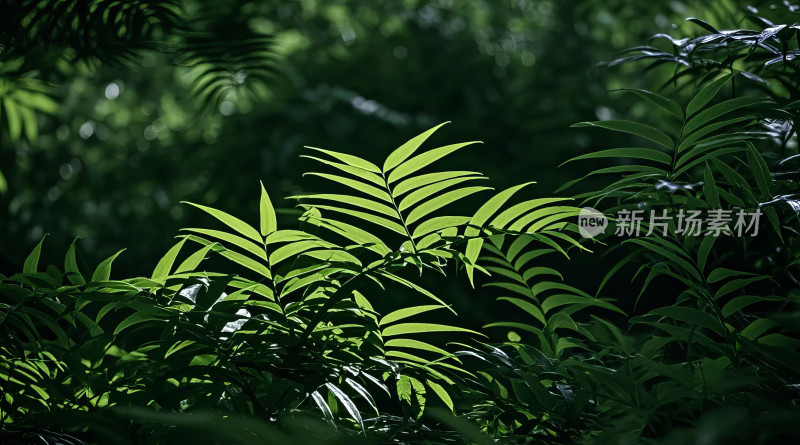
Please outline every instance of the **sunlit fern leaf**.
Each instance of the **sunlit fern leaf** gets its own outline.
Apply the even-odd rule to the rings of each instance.
[[[181,249],[186,242],[186,238],[183,238],[166,253],[157,264],[151,276],[151,280],[158,282],[165,282],[171,271],[174,263]]]
[[[383,317],[379,324],[385,328],[380,332],[384,340],[385,355],[407,366],[420,369],[427,373],[433,373],[447,383],[452,384],[452,380],[445,375],[433,370],[433,367],[440,367],[444,370],[467,373],[463,368],[461,360],[454,354],[432,343],[430,339],[420,337],[414,338],[414,334],[437,332],[444,332],[478,334],[475,332],[449,325],[425,323],[408,323],[406,319],[431,311],[443,308],[440,304],[401,308]],[[449,397],[444,393],[445,400]],[[434,358],[428,358],[432,354]]]
[[[277,230],[277,224],[276,213],[268,194],[262,182],[261,185],[261,195],[259,208],[260,210],[260,234],[265,237]]]
[[[481,206],[470,219],[469,226],[465,231],[465,236],[470,237],[474,237],[480,233],[480,229],[486,224],[490,217],[494,215],[505,203],[509,199],[518,191],[531,183],[525,183],[507,189],[497,194]],[[483,242],[483,238],[473,238],[468,241],[465,253],[467,273],[471,283],[473,281],[474,264],[478,258]]]
[[[126,249],[122,249],[99,264],[95,270],[91,278],[90,282],[108,281],[110,278],[112,262]]]
[[[314,221],[323,227],[333,232],[354,243],[357,247],[367,249],[376,253],[382,257],[388,255],[391,251],[380,238],[364,230],[347,223],[309,214],[305,214],[301,218],[302,221]]]
[[[449,205],[488,188],[468,185],[472,180],[485,179],[482,175],[471,172],[447,172],[415,174],[442,158],[474,142],[455,144],[437,148],[415,155],[422,144],[441,124],[415,137],[389,155],[382,169],[370,162],[355,156],[324,149],[307,147],[335,160],[328,160],[314,156],[303,156],[337,169],[339,174],[315,173],[310,174],[339,183],[361,194],[308,194],[296,197],[303,206],[353,217],[390,230],[405,237],[413,251],[417,251],[420,237],[457,225],[463,221],[457,217],[430,217],[437,211]],[[325,220],[335,227],[336,221],[326,216]],[[339,233],[352,238],[357,233],[346,233]],[[340,229],[350,225],[342,223]],[[452,218],[445,222],[444,218]]]
[[[360,260],[348,251],[315,235],[297,230],[278,230],[274,208],[262,184],[260,206],[260,225],[258,230],[239,219],[220,210],[196,204],[191,204],[211,215],[232,231],[197,228],[187,228],[182,230],[193,233],[184,238],[204,246],[188,266],[181,266],[181,270],[189,270],[196,266],[208,252],[215,252],[236,264],[256,273],[263,282],[254,289],[258,294],[286,305],[281,299],[288,295],[317,288],[322,284],[331,285],[334,276],[352,275],[362,268]],[[153,274],[158,277],[163,274]]]

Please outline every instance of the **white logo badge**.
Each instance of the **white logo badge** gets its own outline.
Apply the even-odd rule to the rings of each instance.
[[[580,210],[578,217],[578,226],[580,235],[585,238],[593,238],[598,235],[604,233],[608,225],[608,219],[599,211],[590,207],[585,207]]]

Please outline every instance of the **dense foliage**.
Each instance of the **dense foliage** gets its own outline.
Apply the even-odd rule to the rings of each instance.
[[[516,167],[495,182],[472,167],[453,169],[452,159],[482,159],[492,148],[472,142],[433,145],[444,124],[435,125],[392,150],[374,144],[368,149],[304,147],[305,185],[289,196],[298,211],[282,212],[268,177],[253,205],[235,212],[216,198],[181,204],[192,222],[146,276],[122,278],[115,263],[122,250],[91,268],[81,239],[72,242],[59,266],[44,266],[48,251],[56,251],[45,235],[24,261],[21,273],[0,274],[0,438],[5,443],[309,443],[792,443],[797,437],[800,355],[797,161],[800,88],[797,8],[787,4],[776,8],[722,9],[749,18],[757,29],[720,30],[703,20],[690,19],[704,34],[690,38],[655,36],[671,48],[637,47],[609,65],[650,72],[664,82],[659,88],[622,90],[648,111],[631,121],[599,113],[602,120],[575,124],[575,135],[601,134],[620,145],[557,158],[577,174],[552,193],[545,193]],[[77,2],[58,16],[47,16],[51,1],[25,2],[11,22],[29,25],[14,35],[3,62],[25,67],[50,39],[66,43],[62,57],[112,63],[148,50],[193,66],[195,94],[203,108],[225,110],[250,63],[267,72],[266,35],[224,36],[242,28],[214,8],[181,10],[182,2],[97,2]],[[16,85],[2,99],[6,127],[15,142],[39,132],[32,113],[55,105],[42,90]],[[604,234],[584,238],[578,224],[582,205],[600,209],[612,222]],[[489,299],[498,310],[464,321],[463,293],[471,302]],[[721,223],[695,231],[687,227],[688,214],[716,214]],[[76,29],[106,37],[100,45],[84,47],[69,14],[86,19]],[[645,215],[636,234],[623,216]],[[762,219],[742,228],[737,216],[745,213]],[[3,82],[28,82],[23,67]],[[238,178],[256,189],[258,178],[242,171]],[[648,215],[674,215],[657,224]],[[171,45],[152,49],[153,38]],[[478,329],[469,320],[489,320]],[[244,11],[259,4],[242,1]],[[229,54],[219,40],[237,50]]]

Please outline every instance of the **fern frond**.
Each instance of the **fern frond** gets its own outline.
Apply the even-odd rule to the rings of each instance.
[[[389,155],[382,169],[370,162],[352,155],[313,147],[307,147],[341,162],[310,156],[303,156],[339,170],[344,176],[313,172],[309,174],[347,186],[361,195],[325,194],[308,194],[295,197],[304,206],[342,214],[383,227],[403,236],[414,252],[421,250],[419,243],[422,236],[456,225],[461,220],[456,217],[431,217],[435,212],[473,194],[490,189],[486,187],[468,185],[469,182],[486,178],[479,174],[471,172],[439,172],[414,175],[435,162],[475,142],[454,144],[432,149],[414,156],[424,141],[443,124],[414,137]]]

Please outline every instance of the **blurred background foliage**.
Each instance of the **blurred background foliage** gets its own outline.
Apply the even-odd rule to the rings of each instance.
[[[269,1],[17,1],[3,0],[0,28],[0,183],[0,273],[11,274],[45,232],[53,245],[66,246],[77,236],[90,265],[124,247],[128,251],[115,262],[115,275],[134,276],[146,273],[151,261],[169,248],[179,228],[194,225],[182,201],[201,202],[237,215],[258,215],[255,184],[261,179],[276,199],[323,186],[300,175],[311,165],[300,157],[304,144],[337,150],[376,160],[411,136],[442,121],[454,121],[438,138],[480,139],[486,144],[463,152],[445,168],[464,169],[478,165],[501,187],[536,179],[541,194],[549,193],[584,170],[572,164],[556,169],[558,164],[589,149],[623,146],[627,137],[568,128],[572,122],[621,118],[647,121],[647,106],[627,96],[607,92],[619,88],[657,88],[671,75],[671,68],[646,74],[635,64],[607,66],[622,50],[648,41],[656,32],[685,36],[704,31],[683,18],[695,15],[720,28],[743,25],[742,7],[737,1],[693,2],[637,2],[625,0],[539,0]],[[298,215],[291,201],[277,201],[279,216]],[[61,253],[54,249],[43,262],[56,264]],[[84,20],[81,35],[69,32],[76,20]],[[577,260],[568,267],[582,270],[586,265]]]
[[[38,425],[90,426],[106,438],[133,431],[135,436],[170,442],[189,437],[225,442],[255,440],[290,443],[310,432],[331,433],[315,416],[296,415],[314,403],[331,422],[347,411],[357,425],[390,439],[491,442],[479,429],[497,438],[640,442],[637,438],[706,444],[725,439],[769,443],[795,434],[800,344],[797,340],[797,219],[800,209],[796,171],[800,59],[800,8],[787,1],[637,2],[628,0],[390,1],[0,0],[0,280],[5,334],[0,373],[6,376],[1,422],[23,420],[1,433],[24,444]],[[468,275],[477,259],[501,280],[472,291],[429,273],[409,283],[449,302],[461,315],[458,325],[393,322],[433,310],[433,306],[410,306],[416,297],[403,286],[347,301],[349,268],[298,276],[331,259],[273,271],[271,267],[321,243],[301,237],[266,256],[267,237],[277,228],[269,198],[254,199],[260,179],[278,208],[278,227],[293,227],[301,211],[288,196],[324,202],[332,197],[360,207],[347,195],[324,195],[330,186],[315,175],[305,146],[322,147],[377,162],[408,138],[443,121],[455,122],[433,135],[431,145],[454,140],[484,140],[436,164],[446,170],[481,170],[497,189],[535,180],[537,197],[568,194],[616,202],[617,208],[763,207],[771,227],[759,240],[648,238],[596,248],[603,257],[570,250],[571,258],[527,263],[558,248],[523,251],[534,238],[492,237],[480,259],[471,239],[462,260]],[[223,265],[213,257],[196,276],[167,276],[183,241],[165,255],[150,277],[108,283],[109,277],[146,276],[183,227],[202,226],[203,219],[183,201],[198,202],[240,217],[261,229],[224,224],[264,246],[261,268],[228,251],[231,262],[260,273],[258,283],[207,274]],[[502,344],[457,344],[470,377],[453,381],[456,405],[440,384],[425,383],[459,418],[429,410],[419,424],[425,402],[424,359],[396,371],[398,353],[382,338],[484,326],[498,342],[497,328],[511,328]],[[365,420],[337,384],[357,367],[399,404],[379,413],[372,398],[344,379],[377,413]],[[386,271],[409,258],[423,258],[414,247],[383,253]],[[251,242],[222,233],[188,229],[222,239],[254,253]],[[204,410],[222,407],[268,420],[272,425]],[[609,185],[594,173],[645,172]],[[279,303],[223,290],[248,285]],[[284,295],[319,282],[320,290],[286,303]],[[321,215],[309,209],[300,228],[315,231]],[[602,317],[571,316],[587,307],[615,312]],[[430,248],[435,269],[452,253]],[[670,153],[640,147],[640,137],[659,143]],[[637,165],[642,159],[670,166],[670,171]],[[656,90],[670,99],[639,91],[640,98],[619,89]],[[330,443],[353,442],[345,427]],[[104,259],[86,284],[80,273]],[[183,261],[197,265],[213,245]],[[678,119],[667,120],[650,105],[672,112]],[[361,261],[340,251],[334,262]],[[98,417],[78,412],[112,406]],[[65,264],[38,273],[40,252],[43,264]],[[79,438],[62,435],[55,443],[78,443]],[[559,218],[577,210],[553,206]],[[584,288],[615,300],[594,300]],[[114,368],[131,370],[120,383]],[[136,405],[163,408],[159,416]],[[441,310],[432,321],[449,323]],[[74,411],[64,418],[52,406]],[[31,307],[45,302],[52,314]],[[262,321],[275,328],[250,330]],[[44,407],[50,416],[28,416]],[[222,424],[220,437],[205,436]]]

